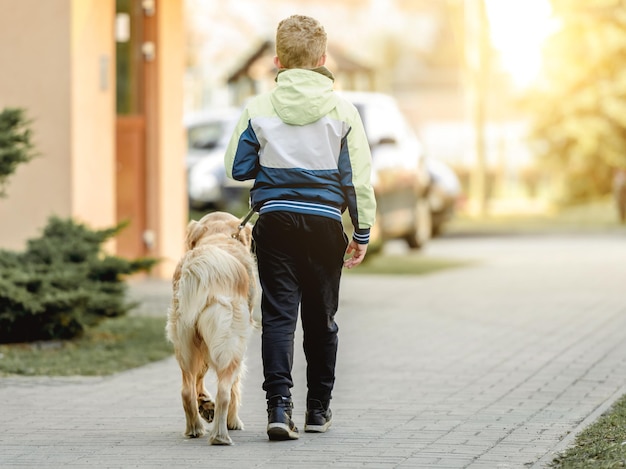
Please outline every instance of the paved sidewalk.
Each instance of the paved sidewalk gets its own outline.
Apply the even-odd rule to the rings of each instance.
[[[339,315],[340,341],[337,382],[332,406],[335,416],[332,429],[326,434],[304,434],[294,442],[268,442],[265,434],[266,414],[261,382],[260,335],[256,333],[250,343],[242,412],[245,430],[231,433],[235,447],[211,447],[204,438],[192,440],[183,438],[184,418],[179,396],[180,376],[175,360],[169,359],[110,377],[96,378],[0,378],[0,468],[162,468],[199,466],[214,468],[506,468],[545,467],[558,451],[571,444],[574,436],[626,391],[626,294],[626,240],[622,231],[603,235],[523,236],[480,238],[445,238],[433,241],[421,255],[476,260],[474,265],[421,277],[402,277],[345,275]],[[164,282],[146,282],[133,286],[133,295],[146,300],[165,317],[170,285]],[[294,396],[296,424],[303,428],[305,388],[304,362],[301,347],[296,347]]]

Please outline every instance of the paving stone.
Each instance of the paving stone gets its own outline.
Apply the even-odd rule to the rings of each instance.
[[[206,437],[190,440],[183,438],[184,417],[180,400],[180,373],[173,358],[108,377],[94,378],[5,377],[0,380],[0,468],[51,467],[82,468],[160,468],[201,466],[232,469],[245,468],[463,468],[482,469],[545,467],[579,432],[626,391],[626,309],[623,302],[623,280],[626,276],[626,245],[622,231],[616,232],[544,236],[452,237],[433,240],[421,253],[406,252],[400,244],[391,243],[388,250],[410,255],[478,261],[470,266],[417,277],[344,275],[338,320],[340,331],[337,383],[332,404],[335,420],[326,435],[302,434],[298,441],[268,442],[265,432],[266,418],[260,354],[260,333],[250,339],[241,415],[246,430],[231,433],[234,447],[212,447]],[[171,289],[169,282],[149,280],[132,283],[129,294],[143,305],[135,314],[166,314]],[[298,330],[294,372],[294,419],[303,428],[306,391],[305,364]],[[213,376],[206,379],[209,390],[216,388]]]

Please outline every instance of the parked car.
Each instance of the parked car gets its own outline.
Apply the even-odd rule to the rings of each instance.
[[[361,116],[372,154],[372,181],[377,201],[377,220],[370,236],[370,252],[381,249],[385,240],[402,238],[413,249],[422,247],[430,238],[433,231],[428,193],[431,181],[422,144],[406,120],[393,97],[382,93],[360,92],[340,92],[354,104]],[[237,182],[226,178],[223,162],[224,152],[239,113],[235,112],[235,117],[221,128],[226,133],[218,138],[209,139],[213,133],[198,127],[189,127],[191,136],[199,135],[195,141],[190,140],[190,152],[188,156],[189,174],[188,181],[190,206],[196,208],[214,207],[223,208],[247,198],[253,181]],[[199,158],[191,152],[203,153]],[[208,126],[209,122],[205,117],[204,124]],[[217,126],[212,120],[210,125]],[[351,225],[346,222],[346,229]]]
[[[188,149],[186,157],[186,165],[188,173],[188,192],[189,204],[191,208],[202,209],[208,208],[230,210],[234,207],[246,202],[249,196],[249,191],[252,181],[241,182],[230,180],[226,176],[223,160],[225,151],[240,114],[240,109],[226,109],[221,111],[199,113],[188,116],[185,123],[187,133]]]
[[[185,126],[188,150],[187,148],[186,164],[188,170],[197,162],[208,157],[212,156],[215,150],[227,144],[230,133],[236,124],[240,111],[234,108],[227,108],[222,110],[208,111],[203,111],[189,114],[185,118]]]
[[[422,247],[431,237],[432,229],[431,214],[428,197],[430,178],[423,146],[406,120],[393,97],[382,93],[360,92],[343,92],[341,93],[355,105],[361,116],[372,153],[372,181],[377,201],[377,220],[370,237],[370,250],[380,250],[385,240],[394,239],[404,239],[411,249]]]
[[[431,179],[431,184],[428,191],[428,199],[431,212],[432,228],[432,235],[437,236],[441,234],[445,224],[449,222],[454,216],[456,209],[462,195],[461,185],[458,177],[452,168],[440,160],[429,157],[427,160],[427,166]]]

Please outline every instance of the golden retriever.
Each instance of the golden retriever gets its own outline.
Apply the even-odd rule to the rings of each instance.
[[[172,279],[173,294],[166,327],[168,339],[173,343],[176,357],[182,372],[182,399],[186,420],[185,436],[193,438],[205,435],[205,429],[199,415],[213,425],[209,437],[209,443],[217,445],[232,445],[228,430],[243,429],[243,424],[238,415],[241,399],[241,378],[245,370],[244,360],[248,339],[256,324],[253,318],[253,309],[257,294],[256,267],[251,249],[252,233],[250,224],[242,226],[236,216],[223,212],[214,212],[188,224],[186,236],[186,252],[178,263]],[[217,389],[215,402],[205,388],[204,377],[211,368],[217,375]]]

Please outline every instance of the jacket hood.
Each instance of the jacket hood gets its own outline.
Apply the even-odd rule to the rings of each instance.
[[[292,125],[305,125],[315,122],[335,108],[338,98],[333,91],[333,82],[334,78],[331,72],[323,66],[312,70],[304,69],[289,69],[281,70],[276,78],[277,86],[271,93],[271,102],[276,112],[283,122]]]

